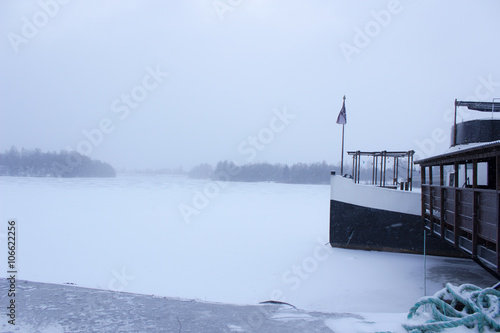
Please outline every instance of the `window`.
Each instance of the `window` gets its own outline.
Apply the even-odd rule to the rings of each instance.
[[[455,185],[458,187],[466,187],[466,185],[470,184],[470,180],[469,178],[471,174],[467,174],[467,170],[465,166],[467,165],[463,164],[459,164],[458,167],[458,184]]]
[[[459,180],[457,186],[460,187],[472,187],[473,179],[473,164],[471,163],[461,163],[463,164],[459,164],[458,171],[459,176]]]
[[[422,172],[424,172],[424,176],[425,176],[423,180],[424,182],[424,184],[430,184],[430,167],[426,166],[427,167],[422,168]]]
[[[479,162],[481,163],[477,163],[477,185],[480,186],[488,186],[488,163],[486,162]]]
[[[440,185],[440,166],[432,166],[432,184],[435,185]]]
[[[454,165],[444,165],[443,168],[443,177],[444,185],[447,186],[455,186],[455,169]]]

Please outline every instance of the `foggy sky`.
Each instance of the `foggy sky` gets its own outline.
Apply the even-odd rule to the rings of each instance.
[[[500,96],[500,46],[498,42],[500,1],[425,0],[353,1],[315,0],[195,0],[188,1],[74,0],[6,1],[0,3],[0,152],[12,147],[39,148],[45,151],[76,150],[120,168],[155,168],[183,166],[187,168],[199,163],[229,159],[240,163],[257,162],[285,163],[325,161],[336,164],[340,159],[342,126],[335,123],[342,104],[342,96],[346,96],[347,122],[345,129],[346,150],[416,150],[420,157],[444,151],[448,147],[454,100],[490,100]],[[474,116],[467,112],[462,117]]]

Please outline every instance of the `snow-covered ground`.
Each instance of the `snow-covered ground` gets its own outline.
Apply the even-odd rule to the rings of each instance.
[[[359,313],[383,319],[382,313],[403,318],[413,304],[424,295],[423,258],[416,255],[358,251],[332,248],[328,245],[329,203],[329,186],[264,183],[218,183],[175,176],[120,176],[109,179],[65,179],[0,177],[0,248],[5,248],[7,219],[17,219],[18,279],[55,283],[73,283],[79,286],[216,302],[240,304],[254,304],[269,300],[282,300],[306,310]],[[458,284],[471,282],[483,287],[492,285],[497,281],[470,260],[427,257],[427,294],[432,294],[443,287],[446,281]],[[0,261],[0,277],[6,277],[6,259]],[[355,324],[337,321],[327,324],[332,327]]]

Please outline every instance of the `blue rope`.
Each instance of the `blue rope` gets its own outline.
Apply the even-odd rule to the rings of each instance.
[[[500,333],[500,292],[492,288],[483,289],[471,284],[466,284],[456,287],[448,283],[445,288],[437,292],[434,296],[421,298],[410,310],[407,319],[411,319],[419,315],[426,308],[430,308],[430,312],[432,319],[423,324],[413,325],[404,325],[405,329],[411,333],[421,333],[440,332],[446,329],[460,326],[464,326],[470,329],[477,327],[478,332],[484,332],[484,328],[487,327]]]

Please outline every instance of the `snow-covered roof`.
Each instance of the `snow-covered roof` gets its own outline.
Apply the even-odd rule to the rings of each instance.
[[[472,143],[468,144],[464,144],[453,146],[448,149],[444,152],[440,154],[414,161],[415,164],[422,164],[426,162],[440,159],[444,159],[450,157],[460,154],[472,153],[478,151],[476,150],[481,150],[491,148],[498,146],[500,147],[500,140],[496,140],[496,141]]]
[[[464,151],[481,147],[486,147],[492,145],[494,145],[500,143],[500,140],[499,140],[488,142],[482,142],[466,144],[452,146],[442,154],[446,154]]]

